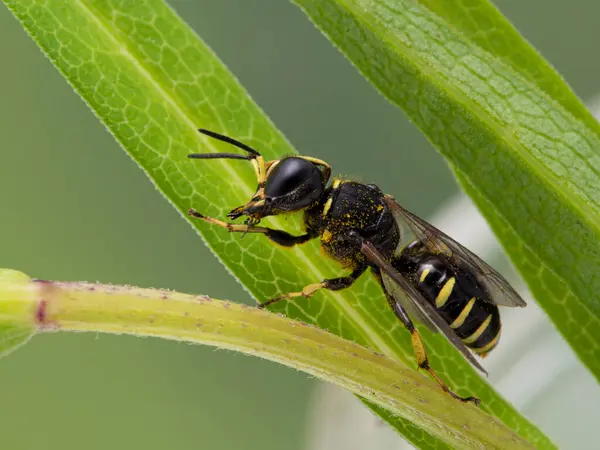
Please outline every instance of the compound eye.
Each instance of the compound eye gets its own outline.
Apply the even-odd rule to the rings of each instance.
[[[317,182],[319,186],[322,184],[320,171],[311,163],[301,158],[294,157],[290,157],[280,161],[273,169],[266,182],[265,189],[265,193],[267,197],[275,198],[287,195],[298,189],[305,187],[311,187],[313,183]]]

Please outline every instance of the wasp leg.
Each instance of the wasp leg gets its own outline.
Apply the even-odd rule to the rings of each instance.
[[[258,305],[259,308],[265,308],[265,307],[282,300],[288,300],[297,297],[302,297],[309,298],[316,292],[321,289],[326,289],[332,291],[342,290],[351,286],[366,270],[368,266],[366,264],[362,264],[355,269],[349,276],[330,279],[326,279],[319,283],[310,284],[306,286],[299,292],[288,293],[272,299]]]
[[[317,236],[310,233],[298,236],[292,235],[284,231],[263,227],[259,227],[251,225],[229,223],[218,219],[205,216],[198,212],[192,209],[188,209],[188,215],[202,220],[208,223],[219,226],[226,229],[230,232],[251,233],[259,233],[263,234],[273,242],[282,246],[289,247],[304,243]]]
[[[395,315],[403,324],[406,329],[410,332],[413,349],[416,357],[417,363],[419,368],[428,372],[431,377],[435,380],[442,389],[452,397],[462,402],[471,402],[478,406],[481,400],[476,397],[462,397],[450,390],[449,388],[441,379],[430,366],[428,360],[427,353],[420,334],[403,307],[384,289],[387,300]]]

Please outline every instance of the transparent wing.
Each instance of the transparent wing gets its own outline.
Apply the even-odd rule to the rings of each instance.
[[[384,271],[381,275],[384,287],[388,293],[392,296],[394,300],[404,308],[412,319],[426,326],[430,330],[435,333],[439,332],[435,324],[416,304],[416,302],[410,299],[405,291],[387,275]]]
[[[389,263],[385,259],[373,245],[367,241],[363,241],[361,247],[361,253],[363,253],[368,261],[378,267],[381,271],[384,274],[401,289],[405,292],[407,298],[411,303],[414,308],[420,310],[436,328],[444,334],[444,335],[456,349],[460,351],[463,355],[473,366],[487,375],[486,371],[479,363],[461,340],[440,315],[437,311],[422,295],[416,288],[412,285]]]
[[[418,239],[422,242],[434,253],[446,258],[448,262],[456,267],[467,267],[487,291],[489,298],[482,298],[483,301],[489,301],[500,306],[517,307],[525,307],[526,303],[516,291],[503,276],[472,252],[432,225],[405,209],[394,200],[393,196],[385,195],[385,201],[397,220],[401,221],[400,225],[404,224],[408,225]]]

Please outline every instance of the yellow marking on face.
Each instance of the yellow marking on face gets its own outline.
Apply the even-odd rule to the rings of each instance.
[[[467,304],[463,309],[459,315],[450,325],[451,329],[455,329],[463,325],[471,310],[476,301],[476,297],[472,297]]]
[[[420,283],[423,283],[426,279],[430,272],[430,268],[426,268],[422,273],[419,280]]]
[[[486,330],[490,323],[492,318],[492,314],[490,314],[474,333],[468,337],[462,340],[466,344],[471,344],[475,342],[483,333]]]
[[[259,165],[257,160],[255,159],[253,159],[250,161],[253,167],[256,174],[258,180],[260,178],[259,171]]]
[[[342,182],[342,180],[340,179],[335,179],[333,183],[332,189],[334,190],[337,189]]]
[[[251,160],[251,163],[255,171],[255,172],[257,179],[259,185],[263,183],[264,183],[265,177],[265,163],[264,158],[261,157],[263,156],[260,156],[256,158]]]
[[[323,209],[322,215],[325,216],[327,215],[331,207],[333,200],[334,199],[330,196],[326,202]]]
[[[260,175],[258,177],[258,183],[260,184],[264,184],[266,176],[265,161],[263,157],[258,155],[257,159],[258,163],[258,171]]]
[[[330,241],[332,237],[332,233],[328,230],[326,230],[322,233],[321,240],[326,243]]]
[[[306,156],[301,156],[301,158],[306,160],[314,164],[323,166],[328,168],[330,167],[329,164],[324,161],[323,160],[312,157]]]
[[[380,206],[379,204],[376,208],[378,212],[382,211],[384,208],[384,206],[380,204]]]
[[[500,337],[500,330],[497,335],[487,344],[483,347],[472,350],[479,354],[482,358],[485,358],[488,354],[496,345]]]
[[[452,277],[446,282],[440,291],[435,300],[436,307],[439,308],[443,307],[452,292],[454,286],[456,281],[454,277]]]
[[[267,163],[267,167],[265,176],[265,180],[269,177],[274,168],[279,164],[281,160],[275,160]]]

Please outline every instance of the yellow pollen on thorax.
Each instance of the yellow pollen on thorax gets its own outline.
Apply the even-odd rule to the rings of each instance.
[[[323,210],[322,215],[325,216],[327,215],[331,207],[333,201],[333,197],[329,197],[324,206]]]

